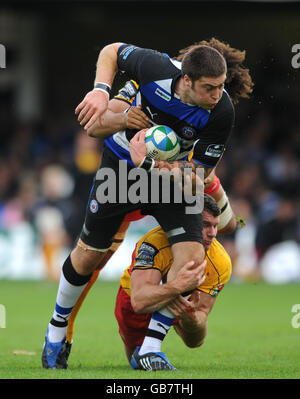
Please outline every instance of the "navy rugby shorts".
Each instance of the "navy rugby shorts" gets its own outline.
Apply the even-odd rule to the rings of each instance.
[[[126,214],[135,210],[140,209],[143,215],[152,215],[157,221],[166,233],[171,245],[178,242],[189,241],[193,241],[202,242],[202,216],[200,212],[195,214],[187,214],[186,207],[192,205],[185,202],[183,196],[180,203],[175,202],[171,184],[170,193],[170,201],[167,203],[153,203],[151,195],[151,188],[153,191],[153,186],[149,177],[147,184],[147,201],[142,200],[137,202],[128,195],[124,198],[124,193],[127,194],[129,190],[134,188],[133,184],[137,184],[137,180],[130,180],[128,175],[133,168],[124,160],[120,167],[119,159],[109,148],[105,146],[103,152],[101,165],[95,176],[86,208],[86,212],[84,224],[80,236],[81,240],[86,244],[97,249],[105,249],[111,246],[113,236],[116,234],[123,221]],[[162,189],[163,180],[159,179],[159,188]],[[159,199],[163,198],[160,190],[159,192]]]

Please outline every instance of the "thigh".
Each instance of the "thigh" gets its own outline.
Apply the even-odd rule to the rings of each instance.
[[[138,205],[127,202],[123,203],[118,201],[119,187],[119,160],[109,149],[105,148],[103,154],[101,165],[94,179],[93,185],[91,189],[86,209],[84,224],[80,236],[81,240],[86,244],[97,249],[105,250],[111,246],[113,237],[118,231],[127,213],[137,209]],[[108,193],[104,191],[106,186]]]
[[[122,339],[125,345],[129,348],[134,350],[137,346],[141,346],[147,331],[148,325],[150,321],[151,317],[151,313],[141,314],[136,314],[133,310],[131,304],[130,297],[124,290],[121,286],[120,286],[116,300],[115,311],[115,316],[117,320],[119,328],[119,332]]]
[[[152,214],[155,218],[167,235],[169,241],[171,246],[176,243],[189,241],[194,242],[202,243],[202,213],[192,214],[186,214],[186,206],[183,204],[163,204],[157,207],[148,207],[146,210],[147,214]]]

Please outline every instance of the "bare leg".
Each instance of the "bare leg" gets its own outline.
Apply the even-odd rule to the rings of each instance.
[[[202,263],[205,258],[205,251],[203,246],[201,243],[188,241],[189,242],[181,242],[173,244],[171,248],[172,250],[174,260],[168,273],[168,281],[172,281],[175,277],[182,266],[189,261],[194,261],[196,266]]]

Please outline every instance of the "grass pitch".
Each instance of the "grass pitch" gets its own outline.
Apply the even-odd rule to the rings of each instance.
[[[85,301],[78,315],[76,322],[68,370],[44,370],[41,366],[41,354],[45,331],[52,314],[56,298],[57,284],[49,282],[13,281],[0,281],[0,304],[4,305],[6,312],[6,328],[0,328],[0,379],[137,379],[300,379],[300,328],[293,328],[292,319],[298,316],[292,310],[293,305],[300,303],[300,284],[270,286],[263,283],[229,283],[220,294],[209,317],[207,340],[202,347],[195,349],[188,349],[172,329],[169,333],[162,348],[178,371],[174,373],[166,372],[155,373],[131,370],[127,362],[113,312],[118,283],[97,281]]]

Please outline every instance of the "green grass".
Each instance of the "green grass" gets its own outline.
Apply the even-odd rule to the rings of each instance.
[[[261,283],[231,283],[221,292],[214,308],[209,316],[208,333],[205,344],[199,349],[187,349],[172,329],[162,346],[170,361],[179,369],[176,373],[161,372],[155,373],[131,370],[126,359],[113,312],[118,283],[104,282],[97,282],[84,303],[76,321],[72,351],[69,360],[69,370],[44,370],[41,366],[41,353],[46,327],[52,315],[58,285],[50,282],[10,281],[0,281],[0,303],[6,307],[6,328],[0,328],[0,379],[167,379],[300,379],[300,328],[293,328],[291,322],[294,315],[291,310],[294,304],[300,303],[300,284],[277,286],[271,286]],[[35,354],[12,354],[17,350],[24,350]]]

